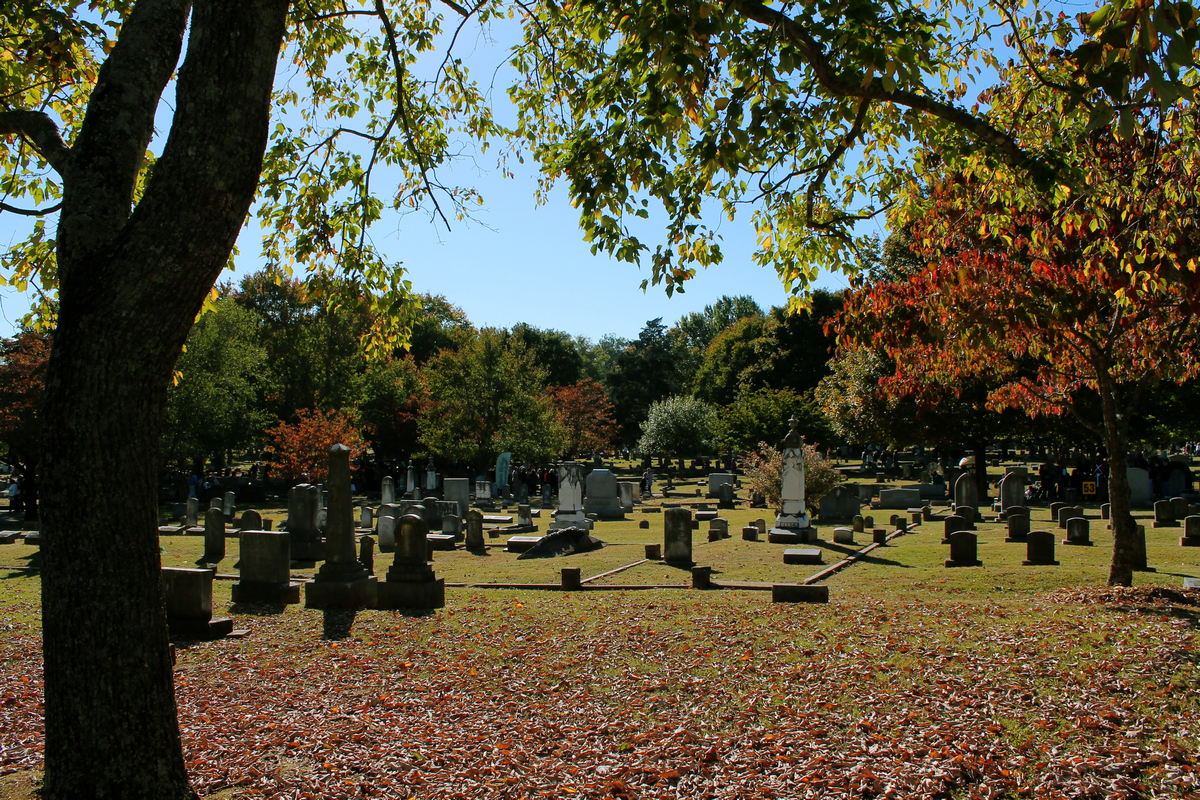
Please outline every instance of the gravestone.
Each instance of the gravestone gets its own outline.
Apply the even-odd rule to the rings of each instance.
[[[758,518],[752,523],[757,527],[759,531],[760,536],[766,536],[767,530],[765,520],[761,518]]]
[[[1024,476],[1015,472],[1008,472],[1000,482],[999,498],[1000,502],[1000,513],[1002,517],[1007,516],[1008,511],[1014,507],[1024,506],[1025,501],[1024,482]]]
[[[772,584],[772,603],[829,603],[829,589],[827,585],[819,584]]]
[[[319,489],[315,486],[306,483],[294,486],[289,490],[287,530],[290,535],[291,554],[293,559],[304,561],[318,560],[324,557],[324,548],[318,526],[319,500]]]
[[[386,580],[377,585],[375,607],[381,609],[427,609],[440,608],[445,605],[444,579],[437,578],[428,563],[428,525],[418,516],[410,514],[400,518],[397,539],[397,547],[393,563],[387,572]]]
[[[328,450],[328,487],[327,528],[325,561],[305,590],[306,606],[310,608],[333,608],[354,609],[372,606],[375,596],[376,579],[369,575],[357,557],[351,492],[350,449],[343,444],[335,444]]]
[[[467,550],[474,552],[481,552],[485,551],[485,543],[483,533],[483,516],[481,512],[475,509],[468,511],[466,518],[465,533],[465,546]]]
[[[1066,529],[1068,521],[1073,518],[1080,518],[1084,516],[1084,510],[1078,506],[1064,506],[1058,509],[1057,521],[1059,529]]]
[[[1090,522],[1086,518],[1076,516],[1066,519],[1067,538],[1063,540],[1063,545],[1069,545],[1090,546],[1093,544],[1090,539]]]
[[[1007,535],[1005,541],[1009,543],[1015,543],[1028,541],[1028,536],[1030,532],[1030,517],[1023,515],[1014,515],[1009,516],[1007,520]]]
[[[846,485],[839,485],[830,490],[821,500],[819,506],[819,514],[822,522],[838,520],[848,520],[859,514],[860,502],[857,491]]]
[[[1174,469],[1169,472],[1167,482],[1168,492],[1173,498],[1181,495],[1188,491],[1187,474],[1182,470],[1178,469]]]
[[[1055,559],[1055,535],[1048,531],[1030,531],[1027,536],[1027,558],[1021,563],[1025,566],[1057,566],[1060,562]]]
[[[962,517],[956,514],[944,518],[944,534],[942,544],[951,544],[953,533],[969,530],[969,523]]]
[[[542,483],[542,504],[543,508],[547,507],[552,503],[553,495],[551,487],[548,483]]]
[[[626,481],[618,482],[618,494],[621,507],[624,513],[632,513],[634,506],[634,491],[636,487],[635,483]]]
[[[861,515],[857,514],[852,517],[851,527],[853,532],[860,533],[865,532],[865,518]]]
[[[160,569],[169,631],[172,635],[202,639],[214,639],[230,634],[233,629],[233,621],[229,618],[212,618],[212,589],[213,571],[206,569],[164,568]],[[222,513],[220,508],[213,508],[212,511]]]
[[[1175,520],[1181,520],[1190,514],[1189,504],[1186,498],[1182,497],[1172,497],[1171,500],[1173,507]]]
[[[525,527],[533,527],[531,508],[528,504],[519,504],[517,512],[517,525]]]
[[[468,478],[444,478],[443,483],[445,501],[452,501],[458,503],[458,511],[456,515],[461,518],[465,517],[470,507],[470,483]]]
[[[225,558],[225,515],[221,509],[210,507],[206,512],[204,531],[204,553],[200,563],[214,565]]]
[[[601,520],[624,520],[624,514],[619,497],[616,476],[610,471],[606,469],[593,469],[591,473],[587,475],[585,480],[586,492],[586,498],[583,502],[584,513],[596,514]]]
[[[199,500],[195,497],[189,497],[186,502],[185,523],[186,527],[198,527],[198,522]]]
[[[517,504],[527,504],[529,499],[529,488],[527,483],[523,480],[518,479],[514,486],[514,499]]]
[[[759,541],[759,532],[757,527],[753,525],[749,525],[742,528],[742,539],[745,541]]]
[[[251,509],[244,512],[239,522],[239,526],[242,530],[259,531],[265,530],[263,526],[263,521],[261,515],[257,510]]]
[[[1060,501],[1055,501],[1050,503],[1049,509],[1050,519],[1053,521],[1057,522],[1059,509],[1064,508],[1067,504]]]
[[[414,466],[410,463],[407,468],[405,485],[407,488],[406,496],[414,500],[418,492],[415,470]]]
[[[373,510],[370,506],[364,505],[360,507],[360,516],[358,525],[358,529],[363,530],[368,530],[372,529],[374,524],[373,519],[374,514]]]
[[[451,514],[442,516],[441,527],[441,533],[454,537],[452,541],[457,542],[463,541],[464,537],[462,527],[462,521],[458,516]]]
[[[789,548],[784,550],[783,559],[784,563],[790,565],[819,565],[823,564],[822,551],[818,548]]]
[[[223,498],[220,496],[214,496],[210,498],[209,504],[209,508],[211,508],[223,511]]]
[[[1132,569],[1135,571],[1156,571],[1148,568],[1145,527],[1142,525],[1137,525],[1132,540],[1133,548],[1133,565]]]
[[[1175,505],[1171,499],[1155,501],[1153,507],[1154,513],[1153,528],[1172,527],[1179,526],[1175,516]]]
[[[244,529],[240,535],[239,556],[239,580],[231,586],[232,602],[260,602],[276,604],[294,604],[300,602],[300,583],[291,581],[290,570],[291,558],[289,533]]]
[[[381,486],[381,505],[388,505],[395,504],[396,500],[395,486],[394,479],[390,476],[386,476],[382,479]]]
[[[735,508],[735,495],[733,483],[723,483],[718,486],[718,508],[723,509],[731,509]]]
[[[475,504],[481,506],[488,506],[492,505],[494,497],[491,482],[486,480],[477,480],[475,486]]]
[[[970,517],[960,514],[970,522],[974,522],[979,503],[978,490],[974,475],[967,473],[960,474],[954,484],[954,498],[956,514],[962,509],[970,509],[971,513]]]
[[[375,541],[370,535],[364,535],[359,540],[359,561],[370,576],[374,576],[374,561]]]
[[[1184,535],[1180,540],[1180,545],[1187,547],[1200,547],[1200,515],[1192,515],[1185,518],[1184,523]]]
[[[735,481],[735,476],[731,473],[710,473],[708,476],[708,498],[713,499],[719,497],[719,486],[727,484],[732,487]]]
[[[1152,497],[1150,478],[1147,470],[1135,467],[1127,468],[1127,474],[1130,490],[1130,496],[1131,504],[1143,506],[1149,503]]]
[[[852,528],[840,527],[834,527],[834,544],[855,544],[854,534],[855,532]]]
[[[678,564],[692,564],[692,515],[690,510],[685,508],[670,508],[663,511],[664,524],[664,559],[667,563]]]
[[[223,496],[223,501],[222,510],[225,515],[227,521],[232,521],[235,515],[235,493],[232,491],[226,491]]]
[[[399,506],[391,504],[381,506],[377,509],[375,533],[380,553],[389,553],[394,552],[396,544],[396,522],[400,514]]]
[[[710,541],[713,533],[715,531],[718,539],[731,538],[728,529],[728,520],[720,517],[709,520]]]
[[[906,510],[911,507],[919,506],[921,502],[921,494],[918,488],[907,487],[894,489],[882,489],[879,494],[880,498],[878,508],[886,510],[899,509]]]
[[[1111,503],[1105,503],[1100,506],[1100,510],[1101,520],[1110,520],[1111,516]]]
[[[982,566],[982,562],[977,557],[977,537],[974,533],[959,530],[950,534],[950,558],[945,561],[945,568]]]
[[[864,529],[873,529],[875,524],[873,515],[866,515],[864,518]]]
[[[433,493],[437,491],[438,485],[438,478],[435,467],[432,461],[427,466],[425,477],[424,488],[427,493]]]
[[[811,526],[805,503],[805,469],[802,446],[802,439],[797,429],[798,421],[794,417],[789,420],[790,430],[782,442],[781,499],[781,510],[775,522],[775,529],[799,533],[801,541],[807,541],[806,529]]]
[[[548,530],[570,527],[585,527],[589,525],[583,505],[584,465],[570,460],[559,466],[559,508],[552,523],[548,526]]]

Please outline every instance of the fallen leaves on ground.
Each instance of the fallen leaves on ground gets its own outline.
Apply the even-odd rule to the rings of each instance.
[[[177,691],[187,767],[201,796],[235,786],[235,797],[638,798],[1028,797],[1099,798],[1182,797],[1197,791],[1198,676],[1193,592],[1153,595],[1072,588],[1022,602],[868,604],[824,607],[771,605],[760,597],[722,602],[710,594],[549,595],[464,592],[452,595],[456,605],[428,617],[361,611],[342,640],[321,638],[332,627],[316,612],[291,609],[284,615],[251,617],[249,639],[193,644],[179,653]],[[21,636],[0,641],[0,772],[41,767],[40,658],[36,639]]]

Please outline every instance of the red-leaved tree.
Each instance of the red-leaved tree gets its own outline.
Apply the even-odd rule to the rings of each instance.
[[[571,457],[579,454],[595,452],[607,448],[616,438],[618,430],[614,417],[613,405],[603,387],[593,379],[585,379],[572,386],[550,387],[549,391],[552,402],[562,424],[566,430],[568,439],[566,456]]]
[[[266,432],[269,443],[265,449],[270,455],[270,464],[281,472],[285,479],[291,482],[302,478],[309,482],[323,482],[327,475],[327,452],[335,444],[342,444],[350,448],[352,461],[360,457],[370,445],[360,434],[357,420],[353,414],[338,410],[301,409],[296,411],[298,419],[296,423],[281,422]]]
[[[994,408],[1018,407],[1032,414],[1074,414],[1104,442],[1108,456],[1114,543],[1108,583],[1130,586],[1134,564],[1136,527],[1132,516],[1127,468],[1129,422],[1141,399],[1158,381],[1185,381],[1200,371],[1195,354],[1200,338],[1200,284],[1195,269],[1200,226],[1195,214],[1200,165],[1187,148],[1167,142],[1118,137],[1102,130],[1085,139],[1075,155],[1075,188],[1040,194],[1001,173],[944,172],[930,190],[924,212],[913,221],[914,252],[928,265],[905,276],[891,276],[860,288],[848,300],[843,330],[862,344],[880,347],[897,363],[893,386],[915,388],[931,381],[951,386],[980,377],[995,385],[988,399]],[[1101,408],[1099,419],[1083,414],[1075,400],[1091,392]]]
[[[27,474],[35,473],[39,457],[42,427],[39,413],[45,384],[46,362],[49,352],[49,336],[27,329],[13,338],[0,341],[0,441],[8,446],[8,459]]]

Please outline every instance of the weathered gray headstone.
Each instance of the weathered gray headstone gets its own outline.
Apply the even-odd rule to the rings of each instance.
[[[1189,508],[1189,504],[1186,498],[1177,496],[1170,498],[1174,508],[1175,520],[1182,520],[1190,513]]]
[[[709,521],[709,528],[710,534],[715,531],[720,539],[729,538],[728,526],[729,526],[728,520],[721,518],[715,518]]]
[[[250,509],[245,511],[239,521],[239,525],[242,530],[257,531],[264,530],[261,514],[256,510]]]
[[[1111,503],[1105,503],[1100,506],[1100,510],[1101,520],[1109,520],[1111,517]]]
[[[424,609],[439,608],[445,606],[444,579],[437,578],[428,563],[428,527],[421,517],[409,514],[400,518],[397,547],[393,563],[387,574],[385,581],[378,584],[376,592],[376,607],[383,609],[409,608]]]
[[[517,524],[521,526],[531,527],[533,524],[532,520],[531,507],[527,504],[519,504],[517,511]]]
[[[622,509],[625,513],[632,513],[634,506],[634,492],[636,488],[636,484],[632,482],[623,481],[618,483],[618,491],[620,502]],[[544,504],[550,501],[544,496],[543,501]],[[545,495],[549,488],[547,485],[544,489],[544,495]]]
[[[708,492],[707,496],[710,498],[718,498],[719,487],[723,484],[728,484],[732,487],[736,477],[731,473],[710,473],[708,476]]]
[[[198,522],[199,500],[195,497],[188,497],[186,506],[185,524],[189,527],[198,527]]]
[[[1167,487],[1170,494],[1173,498],[1182,495],[1188,490],[1186,473],[1182,470],[1174,469],[1168,473]]]
[[[375,534],[380,553],[389,553],[394,552],[396,544],[396,522],[400,515],[399,505],[388,504],[378,507],[376,514],[376,521]]]
[[[395,504],[396,500],[395,486],[394,479],[390,476],[386,476],[382,479],[381,486],[381,505],[388,505]]]
[[[863,516],[856,513],[852,518],[852,524],[851,522],[852,532],[861,533],[865,531],[865,520]]]
[[[595,469],[585,478],[586,492],[586,498],[583,503],[584,513],[593,513],[603,520],[617,520],[624,519],[624,514],[619,497],[616,476],[610,471],[606,469]]]
[[[1021,563],[1025,566],[1055,566],[1060,564],[1055,558],[1055,538],[1053,533],[1039,530],[1029,532],[1027,536],[1027,558]]]
[[[977,558],[977,538],[975,534],[968,531],[957,531],[950,534],[950,558],[944,562],[946,567],[963,567],[982,566],[982,562]]]
[[[848,520],[859,514],[860,501],[857,491],[846,485],[839,485],[830,490],[821,500],[819,506],[819,513],[822,523],[835,520]]]
[[[1066,519],[1067,538],[1062,543],[1066,545],[1079,545],[1088,546],[1092,545],[1090,538],[1090,522],[1086,518],[1076,516]]]
[[[225,491],[223,498],[223,503],[222,510],[226,517],[226,520],[232,520],[235,515],[235,493],[232,491]]]
[[[462,520],[458,516],[451,514],[447,514],[442,517],[441,524],[441,533],[454,537],[455,542],[464,540]]]
[[[161,574],[168,626],[172,634],[205,639],[219,638],[232,632],[233,621],[229,618],[212,619],[212,589],[213,571],[206,569],[162,568]],[[213,508],[216,512],[223,513],[220,508]]]
[[[955,509],[957,513],[961,507],[973,510],[977,510],[979,504],[978,491],[974,475],[967,473],[962,473],[956,480],[954,486]],[[971,515],[970,521],[974,521],[974,514]]]
[[[483,533],[483,516],[481,512],[475,509],[468,511],[466,518],[465,533],[465,546],[468,551],[485,551],[485,545]]]
[[[1001,516],[1006,515],[1010,508],[1024,506],[1025,501],[1024,482],[1024,476],[1014,472],[1008,472],[1001,481],[999,495]]]
[[[324,550],[318,525],[319,503],[319,491],[316,486],[309,484],[299,484],[289,490],[287,529],[290,535],[291,554],[295,560],[314,560],[322,558]]]
[[[1190,515],[1184,519],[1184,535],[1180,541],[1181,546],[1192,547],[1200,547],[1200,516],[1196,515]]]
[[[376,581],[359,561],[356,546],[351,492],[350,449],[342,444],[336,444],[328,450],[328,499],[325,561],[305,590],[306,606],[312,608],[360,608],[370,606],[374,600]]]
[[[1058,509],[1057,521],[1059,529],[1066,529],[1068,521],[1073,518],[1079,518],[1084,516],[1084,510],[1078,506],[1064,506]]]
[[[920,489],[911,487],[892,489],[881,489],[879,495],[879,508],[887,510],[898,509],[907,509],[911,507],[919,506],[921,502]]]
[[[470,508],[470,482],[468,478],[444,478],[443,483],[445,500],[457,502],[460,511],[455,515],[463,519]]]
[[[201,560],[206,564],[213,565],[225,558],[225,515],[221,509],[210,507],[206,512],[204,531],[204,554]]]
[[[1176,527],[1178,523],[1175,516],[1175,505],[1170,499],[1156,501],[1153,505],[1154,513],[1153,528],[1170,527]]]
[[[243,529],[240,535],[239,556],[239,580],[231,588],[233,602],[262,602],[280,604],[300,603],[300,584],[290,580],[290,533]]]
[[[584,465],[577,462],[565,462],[559,466],[558,474],[559,480],[559,508],[555,515],[555,521],[548,526],[550,530],[568,527],[583,527],[588,524],[583,502]]]
[[[1006,542],[1023,542],[1028,540],[1028,536],[1030,532],[1030,517],[1023,515],[1018,515],[1014,514],[1007,517],[1007,533]]]
[[[664,523],[664,560],[669,563],[686,564],[692,564],[692,514],[690,510],[685,508],[668,508],[663,511]]]
[[[943,544],[951,544],[953,533],[969,530],[969,524],[966,519],[956,514],[944,518],[944,529]]]

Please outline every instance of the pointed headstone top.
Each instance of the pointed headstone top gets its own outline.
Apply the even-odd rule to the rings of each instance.
[[[328,454],[331,455],[350,452],[350,448],[343,444],[339,443],[334,445],[328,450]]]
[[[803,439],[797,431],[798,421],[793,415],[789,420],[790,430],[784,438],[782,443],[784,448],[800,448]]]

